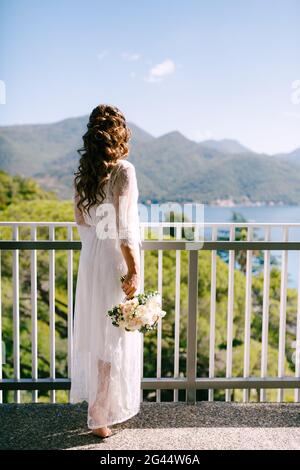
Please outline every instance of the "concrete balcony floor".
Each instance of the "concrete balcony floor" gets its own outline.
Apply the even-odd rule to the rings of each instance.
[[[196,449],[200,450],[219,449],[300,449],[300,404],[274,404],[260,403],[242,404],[218,402],[213,403],[201,402],[194,405],[188,405],[184,403],[145,403],[141,405],[141,412],[127,422],[112,427],[116,432],[112,437],[102,440],[92,435],[86,427],[86,405],[60,405],[52,404],[0,405],[0,449],[71,449],[84,450],[88,449],[109,450],[141,449],[146,450],[167,450],[178,449],[187,450]]]

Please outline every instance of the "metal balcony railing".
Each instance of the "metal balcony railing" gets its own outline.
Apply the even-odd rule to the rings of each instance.
[[[300,251],[300,241],[289,241],[289,229],[300,228],[300,224],[207,223],[199,225],[192,223],[141,223],[141,231],[143,240],[141,257],[142,289],[144,285],[144,260],[146,250],[158,250],[158,291],[162,292],[163,280],[163,255],[166,250],[175,251],[175,320],[174,343],[174,377],[162,377],[162,323],[158,326],[157,335],[156,377],[150,378],[141,377],[141,389],[156,389],[156,401],[160,401],[160,393],[162,389],[170,389],[174,391],[174,401],[178,401],[178,389],[186,389],[186,402],[195,403],[197,389],[208,390],[208,400],[214,400],[214,390],[219,389],[226,390],[226,401],[231,401],[233,389],[243,389],[243,400],[248,402],[250,389],[260,389],[260,401],[266,400],[266,389],[278,389],[278,401],[283,401],[283,389],[295,389],[295,401],[300,402],[300,363],[296,361],[294,376],[285,376],[286,338],[286,310],[288,279],[288,252]],[[13,356],[14,378],[2,378],[2,367],[0,367],[0,390],[15,390],[15,402],[20,403],[20,390],[32,390],[32,402],[38,402],[38,390],[51,390],[50,400],[55,403],[55,390],[70,389],[71,375],[73,312],[73,251],[81,249],[81,242],[74,240],[73,232],[76,227],[75,223],[43,222],[0,222],[0,230],[8,229],[12,231],[12,238],[0,241],[0,253],[6,251],[12,252],[13,320]],[[67,250],[67,289],[68,305],[67,310],[68,338],[68,378],[56,378],[55,299],[55,253],[60,250]],[[209,369],[207,377],[197,377],[197,337],[199,250],[208,250],[211,254],[210,326],[209,337]],[[49,251],[49,321],[50,343],[49,378],[39,378],[38,373],[38,354],[37,255],[40,249]],[[216,284],[218,250],[228,251],[228,294],[227,313],[226,377],[215,377]],[[30,251],[31,327],[31,346],[32,368],[31,378],[21,378],[20,373],[20,292],[19,278],[20,274],[19,255],[20,250]],[[263,250],[264,256],[263,276],[264,274],[262,317],[261,348],[261,370],[259,376],[250,376],[250,349],[252,298],[252,256],[254,250]],[[234,288],[235,254],[241,250],[246,250],[244,333],[243,377],[233,377],[232,368],[233,356]],[[270,298],[270,253],[274,250],[281,250],[281,268],[280,307],[278,353],[278,373],[276,377],[268,375],[268,339]],[[180,295],[181,255],[183,249],[188,252],[188,298],[186,372],[182,378],[179,373]],[[299,298],[296,315],[296,344],[300,345],[300,300]],[[235,240],[236,230],[243,228],[247,231],[247,241]],[[67,240],[55,240],[55,231],[64,227],[67,234]],[[182,239],[182,229],[193,229],[194,241]],[[282,230],[282,239],[278,241],[271,241],[271,229]],[[49,233],[48,240],[39,240],[37,234],[41,227]],[[147,239],[146,235],[149,228],[154,231],[158,231],[158,239]],[[165,238],[163,230],[170,227],[174,230],[173,239]],[[226,230],[229,234],[229,240],[220,240],[218,236],[219,230]],[[19,236],[20,229],[30,230],[30,237],[22,240]],[[253,240],[254,229],[260,230],[263,235],[263,240]],[[0,347],[0,364],[2,364],[2,351]],[[1,337],[1,309],[0,311],[0,341]],[[204,241],[200,240],[200,231],[204,237]],[[300,279],[298,289],[300,293]]]

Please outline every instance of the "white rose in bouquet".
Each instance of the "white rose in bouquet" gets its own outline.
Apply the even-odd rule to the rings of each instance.
[[[162,303],[160,294],[154,290],[146,293],[138,294],[129,300],[126,300],[110,309],[107,314],[111,319],[114,326],[123,328],[127,331],[138,331],[143,333],[156,328],[158,321],[166,315],[166,312],[161,309]]]

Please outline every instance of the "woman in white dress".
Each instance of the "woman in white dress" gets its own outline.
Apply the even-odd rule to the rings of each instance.
[[[106,314],[112,306],[121,302],[125,297],[130,298],[139,291],[140,261],[140,240],[138,206],[138,190],[134,166],[125,159],[128,154],[128,143],[131,133],[120,110],[114,106],[99,105],[92,111],[83,140],[84,144],[80,152],[81,157],[74,181],[75,191],[74,203],[76,221],[82,243],[76,289],[73,352],[70,402],[74,403],[88,401],[88,413],[87,424],[93,433],[103,438],[113,434],[108,426],[125,421],[140,411],[141,356],[141,335],[138,331],[132,332],[113,326],[111,320]],[[120,276],[126,274],[125,281],[121,283]]]

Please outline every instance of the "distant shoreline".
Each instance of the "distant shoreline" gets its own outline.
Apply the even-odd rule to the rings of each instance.
[[[219,207],[274,207],[293,206],[297,206],[297,204],[286,204],[282,201],[278,202],[272,201],[259,201],[253,202],[248,200],[246,201],[242,201],[237,203],[230,199],[221,199],[217,200],[207,204],[208,206]]]
[[[210,207],[227,208],[250,207],[269,207],[267,208],[274,207],[300,207],[300,204],[290,203],[285,203],[282,201],[278,202],[272,201],[255,201],[257,202],[245,201],[235,202],[230,199],[226,199],[222,200],[217,200],[210,202],[206,202],[202,205]],[[150,200],[142,201],[140,202],[145,205],[148,206],[152,204],[165,204],[167,201],[159,201],[155,200],[155,202]],[[178,202],[179,204],[186,203],[183,201],[177,201],[175,200],[171,202]],[[201,205],[201,201],[190,201],[190,199],[187,203],[199,202]]]

